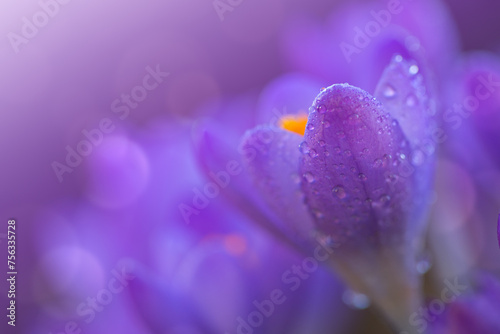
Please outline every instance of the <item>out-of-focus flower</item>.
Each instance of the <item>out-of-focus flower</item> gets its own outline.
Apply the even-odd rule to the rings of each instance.
[[[426,328],[428,328],[427,334],[467,334],[471,333],[492,334],[496,334],[500,333],[500,319],[498,315],[500,311],[500,282],[495,278],[489,275],[483,274],[478,274],[476,280],[476,286],[465,294],[453,298],[450,304],[446,305],[446,309],[440,314],[432,315],[431,323],[423,322],[421,332]]]
[[[282,42],[286,59],[292,70],[299,70],[315,77],[326,83],[337,82],[346,82],[369,91],[378,81],[381,74],[395,52],[406,56],[410,53],[423,53],[430,69],[437,74],[446,74],[460,46],[454,23],[442,1],[424,0],[422,1],[358,1],[340,2],[324,23],[302,17],[291,20],[285,31]],[[440,80],[447,76],[439,75]]]
[[[447,226],[447,235],[454,234],[448,241],[456,244],[452,247],[456,251],[469,249],[463,254],[476,260],[468,266],[476,265],[484,269],[496,271],[500,268],[498,259],[500,252],[496,246],[494,230],[500,204],[500,197],[497,190],[500,185],[500,155],[498,151],[499,134],[498,127],[500,120],[500,61],[497,55],[484,52],[475,52],[462,55],[458,60],[457,58],[454,72],[450,74],[451,79],[446,94],[442,126],[446,134],[443,147],[448,159],[461,167],[463,176],[458,179],[457,186],[468,190],[455,193],[449,189],[437,189],[442,195],[435,210],[440,211],[440,217],[436,223],[436,228]],[[436,244],[438,254],[447,253],[450,245],[444,247],[444,234],[440,233],[442,242]],[[467,206],[453,207],[458,204],[449,200],[454,197],[461,201],[469,197]],[[459,266],[470,261],[458,261],[458,255],[445,261],[449,264],[456,262]],[[462,210],[468,206],[467,213]],[[467,214],[457,214],[462,212]]]
[[[420,281],[416,266],[416,258],[421,248],[423,227],[432,176],[433,147],[430,138],[432,125],[429,119],[433,108],[428,89],[415,61],[405,60],[398,54],[384,72],[375,93],[376,98],[358,88],[346,84],[334,85],[322,90],[310,109],[306,125],[301,118],[282,118],[282,128],[268,126],[258,127],[245,135],[242,147],[250,171],[256,183],[256,189],[286,226],[304,239],[315,238],[325,245],[336,248],[336,254],[331,260],[332,266],[354,289],[371,297],[396,325],[403,329],[407,327],[407,315],[420,301]],[[296,130],[302,125],[301,131]]]

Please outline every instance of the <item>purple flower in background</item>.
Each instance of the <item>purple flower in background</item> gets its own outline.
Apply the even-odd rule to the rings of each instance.
[[[242,149],[247,164],[261,195],[286,225],[305,239],[315,238],[324,245],[336,249],[336,255],[331,258],[331,266],[357,291],[368,295],[400,329],[407,328],[407,314],[420,303],[420,281],[416,266],[416,259],[421,249],[423,225],[429,197],[429,188],[432,177],[432,123],[428,120],[434,112],[426,82],[416,62],[397,55],[384,72],[373,97],[361,89],[345,84],[337,84],[321,90],[310,109],[306,124],[304,117],[282,117],[281,127],[261,126],[247,133],[243,141]]]
[[[498,316],[500,309],[500,283],[498,279],[488,274],[482,273],[475,275],[474,286],[463,285],[463,287],[468,288],[464,293],[460,292],[458,296],[452,297],[445,309],[438,312],[434,312],[429,318],[431,322],[421,320],[418,327],[418,332],[424,332],[430,334],[467,334],[471,333],[492,334],[496,334],[500,332],[500,319]]]

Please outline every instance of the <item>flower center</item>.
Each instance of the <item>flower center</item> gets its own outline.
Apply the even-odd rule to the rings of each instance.
[[[284,129],[298,134],[303,136],[304,135],[308,117],[306,113],[300,113],[302,114],[294,115],[285,115],[280,118],[279,122],[279,126]]]

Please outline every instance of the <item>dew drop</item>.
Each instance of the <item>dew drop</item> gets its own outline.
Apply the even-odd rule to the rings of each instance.
[[[419,71],[419,67],[417,65],[413,65],[411,66],[410,66],[409,70],[409,74],[412,75],[416,75]]]
[[[345,156],[351,156],[352,154],[350,150],[345,150],[344,153]]]
[[[388,174],[385,179],[386,182],[389,183],[394,183],[398,180],[398,176],[394,174]]]
[[[335,147],[334,149],[335,153],[340,153],[341,151],[340,147]]]
[[[425,159],[425,155],[421,150],[417,150],[413,152],[411,159],[413,165],[418,166],[422,165],[424,163]]]
[[[358,178],[363,181],[366,181],[367,180],[367,176],[365,174],[361,173],[359,175],[358,173]]]
[[[346,135],[345,134],[343,131],[339,131],[335,134],[340,138],[345,138]]]
[[[396,62],[400,62],[404,59],[403,58],[402,56],[398,54],[399,55],[395,55],[394,57],[394,61]]]
[[[306,172],[304,175],[305,180],[309,183],[313,183],[315,180],[315,178],[313,174],[309,172]]]
[[[332,189],[332,193],[339,198],[342,199],[346,197],[346,192],[343,186],[339,185],[337,185]]]
[[[396,95],[396,90],[389,84],[387,84],[384,89],[383,92],[383,96],[386,98],[394,98]]]
[[[344,303],[350,307],[355,309],[362,310],[368,308],[370,305],[370,300],[366,295],[350,290],[346,290],[343,294],[342,299]]]
[[[373,167],[377,168],[382,166],[383,162],[382,159],[376,159],[373,164]]]
[[[318,156],[318,154],[316,150],[312,149],[309,151],[309,156],[313,158],[319,157]]]
[[[322,123],[324,127],[325,128],[329,128],[331,125],[329,121],[323,121]]]
[[[383,194],[385,195],[382,195],[379,199],[379,200],[381,204],[385,204],[389,202],[391,198],[389,195]]]
[[[326,144],[327,143],[323,140],[320,140],[319,143],[320,147],[324,147]]]
[[[352,114],[349,116],[349,120],[354,121],[355,121],[359,119],[359,115],[357,114]]]
[[[415,107],[413,106],[417,105],[417,99],[415,95],[411,94],[410,94],[406,97],[405,104],[409,107]]]
[[[308,145],[307,142],[302,142],[300,145],[300,149],[301,153],[306,154],[308,154],[310,150]]]

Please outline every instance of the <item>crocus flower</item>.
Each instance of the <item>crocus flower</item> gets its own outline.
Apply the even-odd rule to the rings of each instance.
[[[242,147],[248,167],[256,183],[256,188],[285,225],[306,239],[315,238],[324,244],[337,250],[330,263],[342,277],[356,290],[370,296],[399,328],[407,328],[407,313],[419,304],[419,276],[416,270],[415,259],[419,251],[432,168],[432,150],[424,151],[431,128],[429,117],[432,106],[423,78],[416,63],[397,55],[385,71],[375,92],[375,97],[360,89],[346,84],[336,84],[322,90],[313,103],[306,118],[288,117],[281,118],[281,128],[270,126],[260,126],[248,132],[243,141]]]

